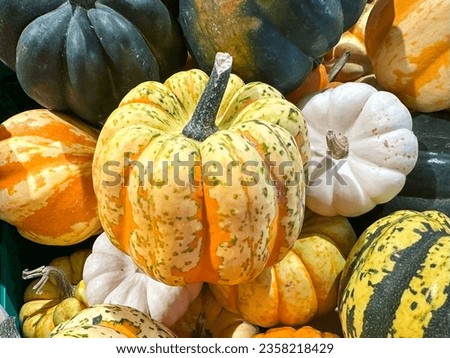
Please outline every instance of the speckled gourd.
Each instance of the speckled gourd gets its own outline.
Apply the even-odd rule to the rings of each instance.
[[[421,212],[409,210],[399,210],[376,221],[364,231],[350,253],[341,277],[338,301],[339,316],[345,337],[408,338],[450,338],[450,218],[441,212],[434,210]]]
[[[89,307],[81,311],[71,319],[56,326],[50,335],[50,338],[175,338],[175,334],[166,327],[144,314],[140,311],[125,305],[111,304],[97,304]]]
[[[261,82],[245,83],[238,77],[230,74],[232,58],[227,54],[221,54],[209,81],[206,74],[197,69],[176,73],[164,83],[145,82],[130,91],[123,99],[119,107],[110,115],[101,132],[94,157],[93,173],[94,187],[99,204],[99,216],[103,227],[113,244],[131,256],[141,270],[167,284],[178,285],[195,282],[209,282],[233,284],[252,279],[268,264],[272,264],[282,259],[296,240],[303,220],[305,198],[303,164],[308,160],[310,153],[305,120],[300,110],[288,101],[274,88]]]

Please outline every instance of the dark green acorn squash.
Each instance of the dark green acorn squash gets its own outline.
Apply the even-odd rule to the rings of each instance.
[[[428,211],[420,212],[408,210],[400,210],[384,217],[373,223],[359,238],[349,254],[341,276],[338,298],[338,309],[344,337],[381,338],[389,337],[406,338],[450,338],[450,218],[439,211]]]
[[[445,111],[430,113],[422,113],[416,112],[412,113],[413,123],[413,130],[418,139],[419,145],[419,153],[416,165],[412,171],[407,175],[405,184],[401,192],[389,202],[379,205],[369,212],[359,217],[349,218],[357,234],[359,234],[368,226],[378,219],[398,210],[414,210],[418,211],[433,210],[438,210],[450,217],[450,112]]]
[[[19,82],[26,93],[42,106],[54,110],[71,111],[83,119],[94,124],[102,123],[127,92],[136,85],[147,80],[161,81],[183,68],[187,57],[187,51],[179,24],[161,0],[20,0],[2,0],[0,15],[0,59],[16,72]]]
[[[262,81],[275,87],[283,93],[287,93],[298,87],[302,83],[313,67],[313,60],[321,57],[337,44],[343,32],[350,28],[357,21],[365,6],[367,0],[235,0],[231,1],[213,0],[179,0],[179,20],[192,55],[201,69],[209,73],[213,66],[215,54],[219,52],[228,52],[234,57],[233,72],[245,81]]]

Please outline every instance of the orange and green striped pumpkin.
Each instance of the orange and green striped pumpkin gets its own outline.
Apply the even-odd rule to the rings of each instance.
[[[341,277],[338,309],[343,331],[345,337],[382,338],[386,337],[407,338],[450,338],[450,218],[439,211],[427,211],[421,212],[406,210],[399,210],[376,221],[364,231],[351,251]]]
[[[245,84],[239,77],[230,74],[232,57],[221,53],[218,58],[227,69],[214,67],[210,81],[205,73],[197,69],[176,73],[163,84],[158,82],[145,82],[130,91],[107,120],[100,134],[94,158],[93,176],[102,226],[114,245],[131,256],[138,267],[151,276],[167,284],[176,285],[197,282],[235,284],[255,278],[265,267],[282,259],[297,239],[303,219],[305,199],[303,165],[309,158],[310,153],[305,120],[300,110],[269,85],[259,82]]]
[[[0,126],[0,219],[16,226],[20,234],[31,241],[46,245],[65,246],[81,242],[100,231],[100,223],[97,213],[97,204],[92,185],[92,161],[98,133],[75,118],[64,114],[43,109],[33,109],[15,115],[4,121]]]
[[[446,0],[377,0],[371,11],[366,24],[365,33],[365,44],[368,56],[371,61],[376,78],[381,87],[390,92],[394,93],[408,108],[423,112],[433,112],[450,108],[449,84],[450,80],[450,29],[449,22],[450,2]]]

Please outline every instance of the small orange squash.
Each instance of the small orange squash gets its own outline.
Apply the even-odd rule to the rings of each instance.
[[[450,2],[446,0],[378,0],[375,4],[368,18],[365,31],[365,43],[367,52],[372,64],[377,80],[384,89],[395,94],[408,108],[423,112],[432,112],[450,108],[450,28],[449,24]]]
[[[296,328],[288,326],[269,328],[266,332],[262,332],[257,334],[252,337],[255,338],[340,338],[339,336],[333,333],[329,332],[323,332],[310,326],[303,326],[299,328]]]
[[[20,234],[29,240],[42,244],[60,246],[71,245],[85,240],[100,230],[100,223],[97,213],[97,203],[92,184],[92,161],[98,133],[71,116],[43,109],[34,109],[17,114],[4,121],[0,126],[0,219],[16,226]]]
[[[337,77],[346,65],[348,60],[351,56],[351,52],[344,49],[340,53],[338,58],[334,59],[332,65],[328,66],[325,62],[316,65],[302,84],[293,91],[286,95],[286,99],[292,103],[296,104],[309,95],[312,95],[323,90],[336,87],[342,84],[341,80],[336,80]]]
[[[287,95],[286,94],[286,98],[293,103],[297,103],[301,99],[307,95],[316,92],[320,91],[327,88],[330,82],[329,83],[328,75],[326,67],[322,64],[318,64],[309,74],[301,85]]]
[[[195,300],[191,302],[186,312],[174,325],[169,328],[180,338],[249,338],[259,332],[259,327],[244,320],[241,316],[226,309],[217,301],[207,285],[204,285],[200,293]]]

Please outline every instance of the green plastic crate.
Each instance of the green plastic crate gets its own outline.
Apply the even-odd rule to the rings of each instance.
[[[20,235],[15,227],[3,221],[0,221],[1,228],[0,245],[0,303],[10,316],[18,317],[21,306],[23,303],[23,293],[30,281],[21,279],[23,269],[33,269],[43,265],[47,265],[54,258],[67,255],[79,249],[92,246],[94,238],[88,239],[78,244],[69,246],[51,246],[38,244],[26,239]]]

